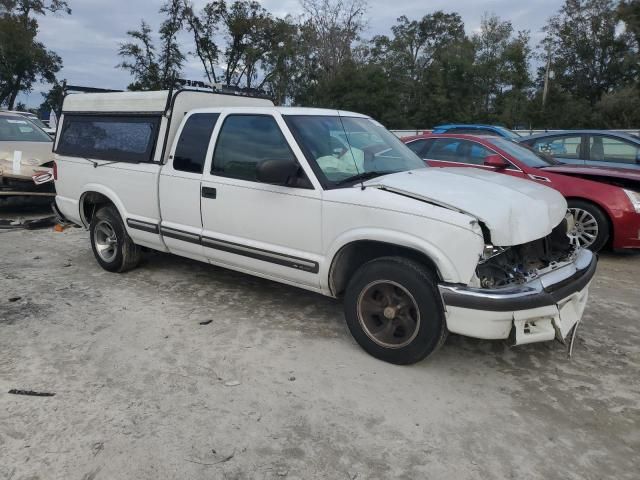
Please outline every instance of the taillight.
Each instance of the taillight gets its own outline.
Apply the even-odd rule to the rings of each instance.
[[[53,165],[53,177],[54,181],[57,181],[58,179],[58,173],[57,164],[54,160]]]

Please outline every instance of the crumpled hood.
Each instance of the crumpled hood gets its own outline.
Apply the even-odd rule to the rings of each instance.
[[[557,191],[530,181],[512,177],[505,174],[491,172],[475,168],[453,168],[427,168],[387,175],[365,182],[365,186],[378,188],[394,193],[403,195],[471,215],[484,223],[491,233],[492,243],[497,246],[508,246],[526,243],[547,236],[561,221],[567,212],[567,203],[563,196]]]

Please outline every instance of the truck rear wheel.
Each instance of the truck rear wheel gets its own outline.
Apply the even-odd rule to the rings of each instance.
[[[433,353],[443,344],[447,334],[446,324],[441,300],[437,288],[435,276],[428,270],[416,262],[400,257],[385,257],[365,263],[354,275],[348,285],[345,296],[345,316],[350,332],[363,349],[376,358],[395,364],[410,364],[418,362]]]
[[[141,248],[133,242],[126,230],[121,217],[114,206],[106,206],[99,209],[94,215],[90,224],[90,239],[94,256],[101,267],[110,272],[124,272],[136,267],[139,262],[141,254]]]

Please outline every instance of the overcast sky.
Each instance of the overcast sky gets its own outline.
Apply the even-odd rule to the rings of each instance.
[[[39,40],[62,57],[64,66],[59,75],[59,79],[67,79],[69,84],[118,89],[124,89],[131,81],[128,73],[114,67],[121,61],[117,55],[118,45],[126,40],[126,31],[137,28],[142,18],[156,30],[161,20],[158,10],[163,0],[68,0],[73,11],[71,15],[52,15],[39,19],[40,27]],[[531,30],[533,45],[537,44],[541,37],[540,30],[548,18],[560,8],[563,0],[396,0],[369,0],[369,25],[365,37],[388,32],[398,16],[405,15],[411,19],[417,19],[430,12],[438,10],[455,11],[462,15],[468,34],[478,30],[483,13],[494,13],[506,20],[510,20],[516,30]],[[300,13],[299,0],[267,0],[260,2],[275,16],[296,15]],[[204,76],[196,59],[190,58],[182,73],[185,78],[200,80]],[[19,98],[30,107],[38,106],[42,100],[40,92],[48,90],[46,86],[36,85],[33,92]],[[193,48],[185,36],[185,51]],[[195,5],[204,5],[207,0],[195,0]]]

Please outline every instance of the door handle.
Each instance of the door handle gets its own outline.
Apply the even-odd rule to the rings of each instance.
[[[217,192],[216,188],[209,187],[205,187],[203,186],[201,190],[201,194],[203,198],[217,199],[216,198]]]

